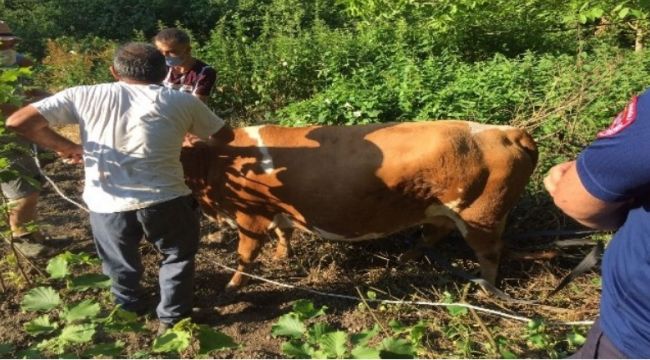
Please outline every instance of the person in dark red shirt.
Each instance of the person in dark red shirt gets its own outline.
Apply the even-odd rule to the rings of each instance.
[[[190,37],[186,32],[177,28],[167,28],[160,31],[153,39],[155,45],[158,49],[165,57],[167,66],[169,67],[168,73],[163,82],[163,86],[186,92],[191,94],[206,102],[216,81],[217,76],[216,72],[213,68],[202,61],[193,57],[191,53]],[[220,242],[222,239],[222,233],[218,230],[207,235],[206,240]],[[184,146],[188,146],[202,140],[191,134],[187,134],[184,141]],[[215,218],[219,230],[228,227],[228,223],[222,218]]]
[[[192,56],[191,51],[190,37],[185,31],[175,28],[167,28],[160,31],[154,38],[155,45],[158,49],[165,57],[166,63],[169,68],[167,75],[163,82],[163,86],[186,92],[191,94],[206,102],[215,83],[217,75],[215,70],[211,66]]]

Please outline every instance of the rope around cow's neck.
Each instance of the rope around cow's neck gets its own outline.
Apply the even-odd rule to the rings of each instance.
[[[510,314],[465,303],[450,303],[419,301],[391,300],[381,299],[364,299],[354,296],[331,293],[296,286],[272,280],[259,276],[243,272],[240,272],[245,276],[278,286],[288,288],[299,290],[325,297],[344,299],[356,301],[362,301],[385,304],[401,305],[443,307],[461,307],[475,310],[480,312],[526,323],[532,321],[532,319],[522,316]],[[37,156],[36,150],[34,147],[34,158],[40,173],[59,195],[65,200],[76,206],[86,212],[90,212],[87,208],[66,196],[54,182],[44,171]],[[591,325],[595,322],[591,320],[585,320],[581,321],[574,321],[570,322],[554,321],[548,323],[548,325],[563,326]],[[226,265],[216,262],[215,264],[220,267],[233,273],[237,272],[237,270]]]

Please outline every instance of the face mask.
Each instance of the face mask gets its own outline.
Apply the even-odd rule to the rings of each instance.
[[[165,59],[166,65],[171,67],[174,66],[179,66],[183,63],[183,59],[181,57],[175,56],[166,56]]]
[[[16,64],[16,57],[17,55],[15,50],[13,49],[7,49],[3,50],[0,50],[0,66],[11,66],[15,64]]]

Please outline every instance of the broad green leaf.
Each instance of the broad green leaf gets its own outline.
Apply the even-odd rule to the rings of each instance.
[[[406,332],[409,330],[408,327],[407,327],[396,320],[391,320],[388,325],[394,333],[399,334]]]
[[[58,293],[51,287],[37,287],[27,292],[21,303],[21,309],[25,311],[47,311],[51,310],[60,304],[60,298]]]
[[[172,329],[168,330],[165,334],[156,338],[152,348],[152,352],[157,353],[179,353],[185,350],[190,344],[190,333],[186,331]]]
[[[100,260],[97,257],[87,253],[84,252],[80,252],[75,254],[73,253],[68,253],[69,255],[67,258],[70,264],[81,265],[95,265],[100,264]]]
[[[118,357],[122,354],[124,346],[124,342],[119,340],[113,343],[105,343],[97,344],[86,350],[83,354],[84,357],[96,358],[101,356],[103,357],[114,358]]]
[[[83,343],[90,342],[96,330],[94,324],[80,324],[78,325],[69,325],[64,328],[63,329],[59,338],[63,341],[71,343]]]
[[[513,353],[509,348],[505,347],[499,347],[499,353],[503,359],[516,359],[520,358],[520,357]]]
[[[448,312],[453,316],[456,317],[465,315],[468,313],[468,309],[465,307],[453,305],[451,305],[446,307]],[[450,293],[445,291],[443,294],[443,302],[448,303],[454,303],[455,301],[454,297]]]
[[[621,20],[622,19],[626,17],[630,11],[630,8],[626,7],[624,7],[619,11],[618,16]]]
[[[144,331],[144,324],[140,321],[138,321],[138,317],[135,313],[124,310],[120,307],[116,306],[112,312],[105,318],[102,319],[98,319],[98,322],[104,323],[104,329],[110,332],[117,332],[130,331],[139,332]]]
[[[100,310],[100,305],[89,298],[81,302],[70,308],[66,307],[63,312],[62,318],[68,323],[88,318],[95,318],[99,314]]]
[[[14,350],[14,346],[12,344],[8,343],[0,343],[0,356],[3,356],[10,353]]]
[[[326,323],[320,322],[313,325],[313,326],[308,329],[308,339],[310,343],[318,343],[323,335],[327,333],[331,332],[334,330]]]
[[[68,262],[64,257],[60,256],[56,256],[48,261],[48,266],[47,264],[46,271],[50,274],[50,278],[54,279],[58,279],[63,278],[69,275],[68,266]]]
[[[320,346],[321,350],[325,352],[329,357],[338,358],[342,358],[346,357],[347,346],[347,342],[348,338],[347,333],[340,331],[328,333],[321,337]]]
[[[586,338],[581,334],[577,332],[573,331],[567,335],[567,339],[569,343],[573,346],[580,346],[584,344],[586,340]]]
[[[308,319],[323,315],[324,315],[327,308],[327,306],[324,306],[319,309],[316,309],[311,301],[303,299],[297,301],[293,305],[293,311],[298,314],[303,319]]]
[[[419,343],[424,336],[426,331],[427,327],[426,323],[424,321],[420,321],[415,325],[411,327],[409,336],[412,342],[415,344]]]
[[[282,352],[290,357],[301,359],[312,358],[314,350],[309,344],[299,341],[294,340],[287,342],[283,343],[281,347]]]
[[[49,315],[43,315],[36,318],[24,324],[24,328],[27,333],[33,336],[35,336],[43,334],[47,334],[52,332],[58,328],[58,323],[51,323],[50,320]]]
[[[381,330],[381,329],[378,324],[373,325],[373,329],[369,330],[356,334],[351,335],[351,343],[354,345],[364,346],[367,345],[369,341],[377,335],[378,335]]]
[[[36,349],[49,353],[53,353],[59,355],[64,353],[66,347],[69,343],[67,341],[63,340],[59,337],[55,337],[53,338],[45,339],[36,345]]]
[[[380,357],[380,351],[376,349],[363,346],[360,345],[351,350],[351,357],[357,359],[379,359]]]
[[[147,359],[152,357],[150,353],[151,352],[149,352],[145,350],[140,350],[131,355],[132,358],[139,359]]]
[[[508,344],[508,339],[502,336],[497,336],[495,339],[496,345],[497,343],[498,350],[502,358],[507,359],[513,359],[520,358],[512,352]]]
[[[198,337],[200,346],[199,354],[206,355],[213,351],[233,348],[237,348],[238,346],[231,337],[219,331],[217,331],[205,325],[200,325]]]
[[[83,291],[87,290],[91,288],[98,289],[102,289],[109,288],[111,284],[110,278],[105,275],[101,274],[85,274],[74,278],[69,282],[68,287],[71,289],[79,291]]]
[[[281,316],[276,324],[272,326],[272,335],[277,337],[278,336],[287,336],[296,339],[300,339],[306,330],[305,326],[297,314],[289,313]]]
[[[382,341],[381,348],[381,358],[413,358],[415,355],[415,350],[410,342],[403,339],[387,338]]]
[[[44,358],[43,354],[38,350],[37,345],[34,345],[24,350],[18,351],[16,354],[16,358],[27,359],[40,359]]]
[[[468,309],[465,307],[453,305],[449,306],[447,306],[447,309],[451,316],[457,317],[465,315],[468,313]]]

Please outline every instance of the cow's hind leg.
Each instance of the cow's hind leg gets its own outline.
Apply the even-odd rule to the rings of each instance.
[[[278,240],[275,253],[273,257],[274,260],[281,260],[290,258],[293,254],[290,242],[293,232],[293,228],[284,228],[276,227],[274,230]]]
[[[492,284],[496,284],[499,264],[503,248],[502,234],[505,226],[505,216],[494,228],[488,229],[476,227],[469,225],[467,231],[464,237],[469,246],[473,249],[480,265],[481,272],[481,276],[486,280]]]
[[[399,259],[403,261],[416,260],[422,257],[425,251],[430,249],[437,243],[445,237],[452,231],[455,229],[454,222],[447,218],[438,217],[423,225],[422,236],[417,241],[414,248],[404,253]]]
[[[269,221],[264,219],[259,219],[237,216],[239,234],[238,253],[239,257],[237,270],[229,282],[226,287],[226,291],[236,291],[247,283],[249,278],[242,273],[250,270],[254,261],[258,256],[263,244],[267,239],[266,227],[268,226]]]

